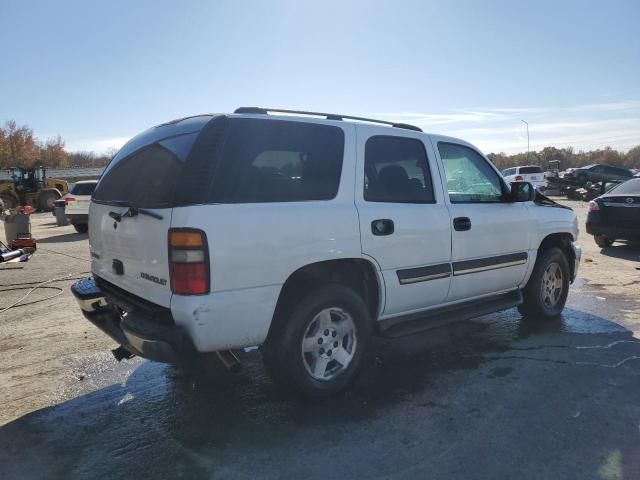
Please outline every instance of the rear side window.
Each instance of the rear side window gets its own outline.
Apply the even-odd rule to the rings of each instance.
[[[193,133],[168,138],[144,147],[121,159],[116,157],[100,181],[93,196],[93,201],[108,203],[126,203],[133,206],[147,208],[166,208],[172,206],[174,190],[180,177],[185,159],[194,141],[197,134]]]
[[[327,200],[334,198],[338,192],[344,152],[344,134],[341,128],[332,126],[308,123],[273,120],[236,119],[231,121],[222,152],[213,171],[212,185],[208,201],[212,203],[252,203]]]
[[[527,167],[520,167],[519,173],[522,174],[534,174],[543,173],[543,171],[541,167],[537,166],[529,166]]]
[[[604,171],[608,174],[617,175],[625,177],[631,177],[633,176],[630,170],[629,170],[622,168],[611,167],[607,166]]]
[[[91,195],[95,189],[97,183],[76,183],[70,193],[77,195]]]
[[[364,200],[372,202],[415,203],[435,203],[431,177],[424,147],[421,141],[415,139],[390,136],[374,136],[367,140],[365,148],[365,173]]]
[[[514,175],[516,174],[516,168],[510,168],[502,171],[502,174],[504,177]]]

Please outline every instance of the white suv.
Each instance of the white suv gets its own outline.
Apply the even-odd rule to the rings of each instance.
[[[506,184],[499,172],[473,145],[455,138],[426,134],[413,126],[337,115],[241,107],[232,114],[205,115],[176,120],[147,130],[126,144],[107,167],[94,193],[90,209],[90,244],[93,276],[71,287],[86,317],[122,346],[113,351],[118,359],[136,354],[156,361],[187,362],[214,351],[227,361],[232,350],[260,344],[268,372],[280,383],[313,395],[330,395],[348,386],[361,367],[373,335],[398,337],[516,306],[526,315],[541,320],[561,313],[580,260],[580,248],[573,245],[579,230],[574,212],[539,195],[529,183]]]
[[[69,221],[79,233],[85,233],[88,229],[88,219],[91,196],[97,184],[97,180],[77,181],[69,193],[61,198],[58,202],[64,202],[65,214]]]
[[[515,182],[524,181],[533,184],[536,189],[543,190],[547,187],[547,183],[546,176],[543,169],[539,166],[533,165],[528,166],[524,166],[509,168],[502,171],[503,176],[507,182]]]

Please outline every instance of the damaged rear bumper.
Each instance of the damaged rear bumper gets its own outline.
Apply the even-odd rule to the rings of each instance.
[[[176,363],[186,360],[195,355],[196,351],[191,340],[183,329],[174,324],[170,325],[161,324],[148,316],[147,312],[134,309],[125,311],[109,300],[106,292],[102,290],[93,278],[86,278],[72,285],[71,290],[86,318],[124,348],[128,352],[151,360],[168,363]]]

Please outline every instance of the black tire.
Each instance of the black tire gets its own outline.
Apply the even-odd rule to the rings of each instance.
[[[38,204],[39,208],[44,211],[52,211],[53,209],[54,202],[60,198],[56,193],[52,192],[48,192],[43,194],[39,197]]]
[[[17,201],[14,197],[7,195],[0,195],[0,198],[4,204],[4,209],[9,209],[14,208],[18,206],[18,202]]]
[[[570,272],[568,260],[564,252],[558,248],[551,248],[540,253],[537,259],[531,276],[523,291],[523,304],[518,307],[519,311],[525,318],[542,321],[556,317],[561,314],[567,299],[570,281]],[[556,264],[561,273],[561,280],[554,276],[556,282],[560,284],[556,289],[552,288],[552,283],[546,283],[545,274],[548,268],[552,270],[552,264]],[[557,298],[555,302],[550,301]],[[553,293],[549,294],[550,289]]]
[[[73,226],[78,233],[87,233],[88,229],[88,224],[82,223],[76,223],[78,224],[73,224]]]
[[[327,285],[311,292],[290,309],[288,314],[274,320],[274,324],[267,340],[261,349],[267,372],[277,385],[288,390],[314,397],[324,397],[333,395],[348,388],[354,381],[368,352],[371,341],[372,321],[366,305],[360,296],[350,288],[340,285]],[[350,362],[331,378],[324,380],[315,379],[308,370],[307,358],[303,352],[303,340],[320,312],[327,309],[336,309],[349,315],[355,328],[355,341]],[[334,340],[330,334],[325,345],[330,348],[324,353],[331,355],[331,350]],[[341,364],[331,358],[328,362],[336,368]]]
[[[596,244],[601,248],[605,248],[611,246],[615,240],[607,238],[601,235],[594,235],[594,239]]]

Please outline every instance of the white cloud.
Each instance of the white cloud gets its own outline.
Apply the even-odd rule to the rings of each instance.
[[[496,108],[474,108],[453,110],[446,112],[423,113],[415,112],[383,113],[377,114],[379,118],[405,123],[414,124],[429,132],[460,137],[476,145],[486,152],[500,152],[513,153],[526,151],[527,145],[526,128],[521,120],[526,120],[529,124],[531,149],[540,149],[549,146],[565,147],[572,146],[578,150],[586,150],[610,146],[615,149],[626,150],[640,143],[640,100],[631,99],[625,101],[549,107]]]
[[[92,151],[98,154],[104,153],[111,148],[119,149],[132,137],[115,137],[103,138],[73,137],[66,140],[65,150],[70,151]]]

